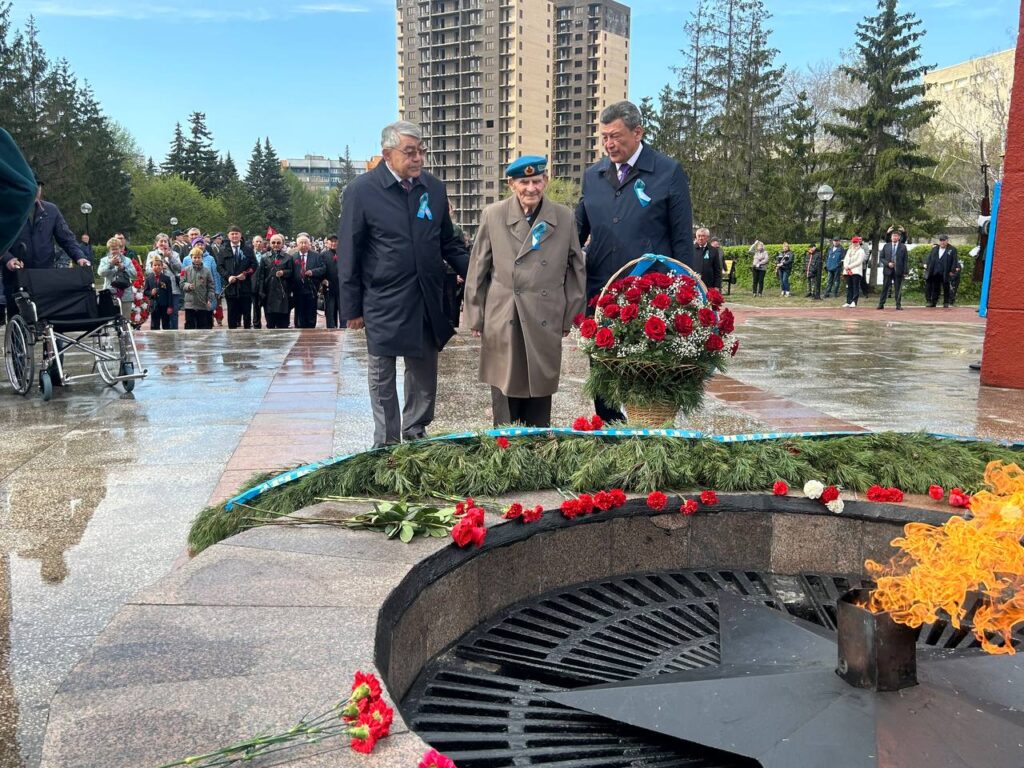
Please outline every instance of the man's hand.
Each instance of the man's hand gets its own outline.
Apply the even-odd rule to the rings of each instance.
[[[307,278],[311,278],[313,274],[311,270],[306,270],[303,275]]]
[[[77,261],[77,264],[81,267],[91,267],[91,262],[84,258],[82,258]]]
[[[479,330],[475,329],[471,331],[473,337],[476,338],[481,338],[482,334],[483,333]]]
[[[236,282],[236,278],[234,275],[230,275],[228,279],[229,284],[234,284],[232,283]]]
[[[284,271],[282,270],[278,270],[276,273],[276,277],[281,278],[284,276]]]
[[[15,271],[24,267],[23,261],[13,258],[7,262],[7,268],[11,271]]]
[[[169,307],[167,309],[167,313],[169,316],[173,314],[173,308]]]
[[[347,328],[353,330],[360,330],[364,329],[364,321],[362,317],[355,318],[347,320]]]

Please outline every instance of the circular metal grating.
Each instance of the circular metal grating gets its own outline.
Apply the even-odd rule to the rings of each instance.
[[[614,578],[564,588],[513,606],[477,627],[426,666],[402,704],[402,713],[412,729],[431,745],[454,759],[461,768],[498,768],[504,766],[542,766],[556,768],[754,768],[754,762],[606,721],[547,701],[539,694],[594,684],[647,677],[718,664],[717,594],[723,590],[742,595],[835,630],[835,602],[844,591],[863,585],[860,579],[841,576],[808,574],[794,576],[744,571],[683,570]],[[942,622],[922,628],[918,643],[947,648],[966,648],[978,645],[972,635]]]

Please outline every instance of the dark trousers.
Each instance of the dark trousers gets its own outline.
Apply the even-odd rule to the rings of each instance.
[[[491,391],[493,422],[495,427],[508,424],[514,424],[530,427],[550,427],[552,396],[522,398],[505,396],[497,387],[492,386]]]
[[[463,294],[463,286],[458,283],[458,275],[453,272],[445,274],[443,296],[443,306],[445,314],[454,328],[459,328]]]
[[[150,330],[168,329],[172,329],[171,322],[172,314],[168,314],[168,307],[154,307],[150,315]]]
[[[759,295],[763,293],[766,270],[752,269],[753,281],[753,286],[752,290],[754,295]]]
[[[284,313],[267,311],[267,329],[280,329],[289,327],[289,313],[285,312]]]
[[[262,315],[262,306],[258,296],[253,296],[251,307],[251,317],[252,327],[257,329],[261,328],[263,324]]]
[[[861,276],[856,274],[847,276],[847,285],[846,304],[855,304],[859,298],[860,292]]]
[[[325,319],[327,328],[344,328],[345,324],[344,320],[340,318],[340,303],[339,298],[340,290],[338,282],[331,282],[325,294]]]
[[[821,276],[820,268],[817,270],[812,270],[807,276],[807,297],[820,298]]]
[[[950,305],[950,286],[948,280],[943,280],[941,274],[927,278],[926,283],[926,301],[928,306],[935,307],[939,298],[940,290],[942,294],[944,307]]]
[[[828,280],[824,296],[827,298],[831,295],[838,297],[841,284],[840,271],[838,268],[833,270],[828,270]]]
[[[316,328],[317,297],[316,293],[307,292],[294,293],[295,305],[295,328]]]
[[[211,329],[213,326],[213,319],[212,312],[208,310],[190,309],[185,309],[185,329]]]
[[[955,275],[951,275],[950,279],[948,283],[949,289],[949,304],[954,306],[961,278],[960,274],[958,273]]]
[[[902,289],[904,278],[903,274],[898,275],[893,272],[887,272],[884,277],[883,286],[878,305],[880,308],[884,306],[889,295],[890,287],[893,288],[896,307],[901,309]]]
[[[251,296],[226,297],[228,326],[231,329],[237,328],[241,322],[246,329],[251,327]]]

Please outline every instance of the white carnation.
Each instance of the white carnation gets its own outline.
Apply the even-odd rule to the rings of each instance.
[[[826,504],[827,509],[832,512],[838,514],[842,512],[844,508],[844,502],[840,497],[831,501]]]
[[[819,481],[815,480],[810,480],[805,483],[803,490],[805,496],[811,499],[819,499],[824,489],[823,484]]]

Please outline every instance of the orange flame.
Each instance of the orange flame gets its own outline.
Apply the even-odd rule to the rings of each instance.
[[[1024,471],[1017,465],[993,461],[986,468],[984,481],[990,489],[974,495],[970,504],[971,520],[956,515],[940,527],[915,522],[904,526],[904,536],[891,541],[901,551],[887,567],[868,559],[864,566],[879,584],[871,595],[868,607],[875,612],[888,612],[896,622],[914,627],[948,617],[955,628],[960,628],[966,614],[965,604],[971,592],[981,593],[981,601],[971,621],[972,630],[986,652],[997,654],[1015,653],[1011,640],[1013,627],[1024,619],[1024,518]]]

